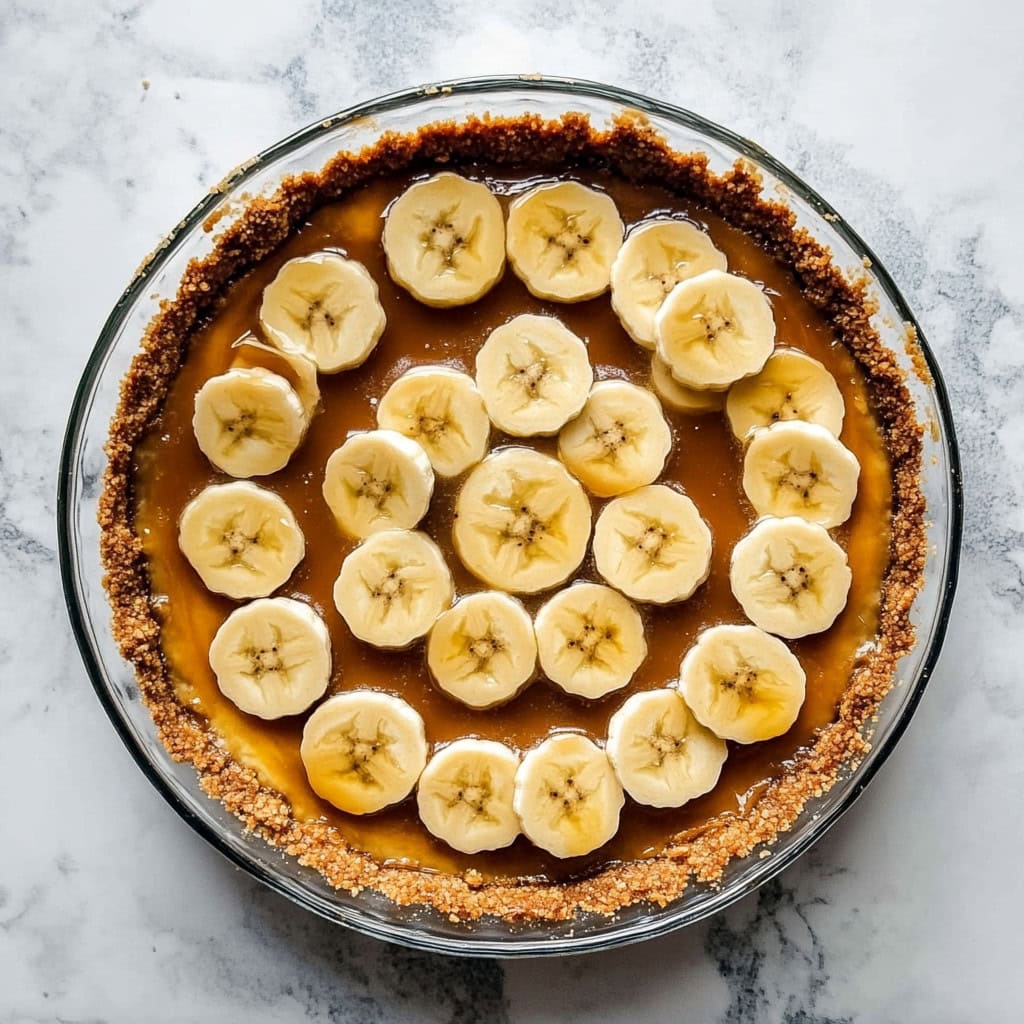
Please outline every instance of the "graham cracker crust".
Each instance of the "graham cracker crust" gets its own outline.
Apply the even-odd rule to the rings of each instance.
[[[641,119],[623,116],[608,131],[596,131],[581,114],[554,120],[533,116],[433,124],[412,135],[387,134],[364,152],[338,154],[321,171],[288,178],[272,197],[255,197],[215,240],[210,256],[189,264],[175,298],[162,303],[123,382],[106,449],[109,460],[99,505],[104,581],[113,610],[113,632],[123,656],[133,663],[142,697],[171,756],[194,764],[204,790],[271,844],[321,873],[331,886],[355,894],[367,887],[402,905],[427,904],[456,920],[491,915],[508,920],[565,920],[580,912],[610,914],[639,901],[663,906],[678,898],[691,881],[717,883],[728,863],[769,845],[791,827],[809,799],[827,792],[842,771],[855,769],[869,749],[870,724],[893,681],[897,661],[912,649],[916,635],[908,614],[922,583],[926,552],[923,496],[920,485],[923,428],[915,419],[903,372],[870,323],[875,307],[864,280],[848,280],[785,205],[761,197],[761,181],[754,168],[741,162],[721,176],[710,171],[705,155],[676,153]],[[526,162],[609,170],[635,183],[654,182],[702,203],[743,231],[790,269],[803,295],[821,311],[864,372],[891,465],[893,500],[889,565],[883,581],[877,642],[852,674],[835,719],[745,813],[715,817],[699,830],[673,837],[663,852],[652,858],[608,865],[589,877],[559,884],[527,878],[486,881],[472,869],[458,876],[393,866],[350,848],[339,831],[321,821],[295,820],[285,798],[260,784],[255,772],[235,761],[203,720],[177,702],[162,655],[159,623],[152,605],[146,559],[133,527],[133,452],[154,423],[195,330],[214,313],[229,286],[286,240],[313,210],[378,175],[411,168],[439,168],[472,161],[509,165]]]

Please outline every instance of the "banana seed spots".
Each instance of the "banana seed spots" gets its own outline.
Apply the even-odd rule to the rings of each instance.
[[[676,532],[668,528],[659,520],[633,512],[630,517],[635,522],[632,530],[617,530],[618,535],[624,546],[624,557],[634,554],[652,567],[663,569],[671,569],[679,559],[671,557],[673,547],[681,541]]]
[[[360,485],[356,490],[356,496],[371,502],[377,510],[382,510],[396,490],[393,481],[387,478],[380,478],[366,472]]]
[[[429,256],[439,261],[441,266],[440,273],[448,273],[457,272],[461,255],[472,249],[480,227],[480,216],[474,217],[468,230],[464,230],[458,225],[456,215],[460,205],[456,203],[450,207],[442,210],[432,219],[423,219],[424,228],[418,236],[423,258]]]
[[[721,677],[719,686],[726,691],[734,694],[744,700],[750,700],[754,698],[759,675],[758,671],[747,664],[742,664],[733,674]]]
[[[552,253],[558,258],[562,269],[580,272],[580,259],[588,253],[593,240],[594,224],[584,222],[584,211],[570,211],[551,204],[546,204],[546,209],[552,223],[551,227],[543,231],[546,252]]]
[[[638,743],[645,744],[649,747],[652,757],[649,767],[656,770],[662,768],[666,760],[683,754],[686,743],[686,737],[673,734],[666,726],[667,712],[658,719],[649,735],[637,738]]]
[[[371,730],[354,715],[323,737],[320,746],[326,749],[328,758],[336,763],[335,771],[342,777],[353,775],[365,786],[380,787],[381,783],[372,766],[389,767],[398,772],[401,767],[391,751],[396,741],[383,721],[377,721]]]
[[[312,340],[314,350],[320,352],[330,352],[333,348],[346,318],[355,309],[355,305],[342,306],[331,301],[341,283],[335,281],[328,284],[318,292],[296,290],[295,294],[306,304],[298,310],[286,308],[286,313],[301,331],[308,332]]]
[[[507,378],[523,391],[530,400],[542,399],[541,386],[553,373],[543,352],[535,345],[525,339],[521,339],[526,343],[527,353],[524,361],[516,363],[510,354],[507,358]]]
[[[496,818],[488,809],[494,788],[491,770],[486,767],[475,773],[468,768],[464,767],[459,770],[454,779],[445,784],[446,793],[443,797],[448,808],[453,809],[462,803],[470,808],[474,817],[495,824]]]
[[[558,818],[573,818],[581,811],[583,806],[593,793],[593,789],[586,789],[581,780],[575,774],[570,772],[561,778],[554,780],[545,780],[545,786],[552,801],[559,805]]]
[[[610,649],[621,650],[618,628],[609,622],[598,622],[594,610],[580,614],[576,628],[571,634],[566,633],[566,647],[571,651],[578,653],[583,664],[589,667],[607,669],[611,667],[606,656]]]
[[[224,559],[214,567],[219,569],[239,567],[254,573],[257,569],[247,555],[254,548],[261,548],[275,553],[281,547],[275,539],[272,531],[266,531],[267,521],[263,521],[255,531],[250,532],[242,523],[242,514],[239,513],[220,527],[213,527],[211,531],[220,547],[224,550]],[[219,529],[220,536],[216,537]]]
[[[505,642],[489,629],[486,634],[471,640],[468,646],[468,652],[476,662],[475,673],[483,672],[494,658],[505,650]]]
[[[436,390],[432,394],[421,397],[417,402],[409,418],[411,429],[409,436],[421,441],[428,447],[441,445],[450,434],[456,436],[464,445],[468,445],[465,433],[452,410],[451,396],[441,390]]]
[[[795,600],[804,592],[810,589],[811,585],[810,573],[803,565],[789,567],[776,573],[783,587],[789,591],[791,601]]]

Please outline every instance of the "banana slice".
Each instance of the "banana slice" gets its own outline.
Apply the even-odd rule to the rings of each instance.
[[[796,720],[805,697],[805,674],[798,660],[782,641],[755,626],[737,625],[720,625],[704,631],[682,660],[678,689],[698,721],[720,738],[746,744],[773,738],[787,732]]]
[[[444,172],[409,187],[391,206],[384,225],[382,240],[391,277],[421,302],[433,307],[448,307],[471,303],[487,292],[501,278],[505,261],[505,225],[500,203],[486,186],[450,172]]]
[[[322,619],[308,604],[287,598],[263,598],[235,609],[220,626],[209,648],[209,660],[221,692],[244,712],[268,720],[301,713],[325,694],[330,679],[332,664],[330,635]]]
[[[359,815],[373,813],[404,799],[411,793],[425,766],[428,750],[423,719],[411,706],[400,698],[371,690],[355,690],[341,693],[325,701],[310,716],[303,729],[300,754],[310,785],[320,797],[345,812]]]
[[[591,506],[581,486],[558,461],[528,448],[511,447],[491,455],[469,474],[456,500],[453,540],[457,553],[467,569],[490,586],[512,592],[534,593],[562,584],[577,569],[585,555],[591,527]]]
[[[519,764],[519,756],[506,746],[494,741],[467,738],[457,740],[435,753],[420,777],[417,794],[420,818],[430,833],[460,852],[469,854],[508,847],[520,833],[519,822],[513,807],[514,778]]]
[[[763,630],[790,639],[794,639],[829,629],[846,604],[852,577],[845,552],[821,526],[797,517],[768,518],[759,522],[733,549],[730,570],[731,590],[749,619]]]
[[[537,613],[534,625],[541,667],[548,678],[568,693],[590,699],[597,699],[628,685],[636,671],[645,659],[648,651],[643,622],[637,609],[616,591],[600,584],[578,583],[556,594]]]
[[[395,649],[404,648],[427,633],[440,613],[450,606],[453,594],[451,574],[437,545],[424,532],[404,530],[386,530],[371,535],[345,557],[333,591],[335,605],[351,631],[357,638],[380,648]]]
[[[608,842],[618,830],[620,812],[624,802],[623,792],[605,752],[591,740],[577,733],[556,733],[526,754],[516,774],[513,802],[524,833],[535,845],[560,858],[583,856]]]
[[[837,527],[849,518],[857,493],[860,468],[857,458],[824,427],[800,421],[788,421],[755,431],[746,449],[742,479],[743,489],[758,515],[786,516],[795,515],[829,528]]]
[[[396,431],[418,442],[426,452],[436,473],[443,477],[457,476],[482,459],[486,453],[490,434],[490,421],[481,396],[473,380],[467,374],[442,366],[428,366],[409,370],[395,381],[380,400],[377,411],[377,422],[380,427]]]
[[[621,380],[608,380],[595,384],[580,415],[565,426],[559,435],[559,456],[569,469],[595,495],[605,497],[619,494],[650,483],[661,473],[672,444],[671,432],[657,398],[647,390]]]
[[[427,647],[428,666],[438,686],[446,693],[472,708],[481,709],[504,703],[519,693],[532,677],[536,667],[537,649],[532,620],[521,603],[508,595],[494,591],[476,593],[462,598],[438,618],[430,632]]]
[[[673,376],[685,386],[696,389],[724,390],[736,381],[760,371],[773,350],[776,330],[771,304],[764,292],[751,281],[720,270],[708,270],[675,286],[654,317],[657,353],[668,365]]]
[[[565,302],[577,302],[598,296],[609,287],[611,266],[622,243],[624,228],[616,206],[609,196],[571,181],[537,187],[517,198],[509,208],[507,231],[507,252],[512,268],[531,293],[539,298]]]
[[[393,430],[373,430],[352,435],[328,458],[322,490],[324,497],[341,529],[354,538],[362,539],[378,531],[389,529],[412,529],[427,512],[434,487],[434,473],[427,455],[418,443]]]
[[[581,411],[591,389],[593,373],[585,343],[554,317],[523,314],[492,331],[476,356],[476,380],[491,420],[500,430],[517,437],[554,434]]]
[[[289,382],[282,376],[262,368],[236,368],[208,379],[196,393],[194,403],[193,429],[199,448],[215,467],[234,477],[267,476],[283,468],[303,439],[308,421],[301,401]]]
[[[611,718],[608,727],[607,754],[624,789],[636,802],[653,807],[678,807],[712,790],[717,783],[728,752],[726,743],[696,721],[677,690],[658,689],[632,694]]]
[[[597,571],[608,583],[634,600],[658,604],[665,604],[688,599],[709,576],[713,535],[691,499],[669,487],[660,484],[644,487],[609,502],[599,515],[595,529],[593,547]]]
[[[236,352],[231,368],[252,368],[259,367],[276,372],[287,378],[302,403],[307,423],[311,420],[320,402],[320,392],[315,364],[307,357],[296,352],[283,350],[266,344],[251,334],[245,334],[231,345]]]
[[[844,400],[834,377],[822,364],[803,352],[793,349],[778,349],[769,358],[759,373],[736,383],[730,390],[726,402],[726,412],[733,434],[742,441],[752,429],[769,426],[780,421],[800,420],[820,425],[837,437],[841,433],[845,412]]]
[[[358,366],[366,360],[376,345],[385,327],[385,313],[379,301],[377,285],[363,265],[332,252],[321,252],[290,260],[283,265],[274,279],[264,290],[259,316],[263,331],[272,342],[284,351],[295,352],[311,360],[321,373],[333,373]]]
[[[640,224],[628,235],[611,267],[611,305],[626,331],[637,344],[647,349],[655,349],[655,315],[666,297],[679,282],[711,269],[725,271],[727,266],[726,255],[718,250],[706,232],[685,221],[662,219]]]
[[[651,382],[655,391],[664,404],[670,408],[691,415],[697,415],[720,411],[725,403],[725,393],[705,390],[701,391],[686,387],[674,379],[668,366],[655,352],[652,357],[651,366]]]
[[[186,505],[179,520],[179,547],[208,590],[236,599],[265,597],[287,581],[305,553],[304,537],[292,512],[278,495],[249,482],[235,482],[208,486]]]

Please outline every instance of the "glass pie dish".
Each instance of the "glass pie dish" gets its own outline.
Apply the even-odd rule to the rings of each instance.
[[[66,435],[59,482],[58,527],[65,594],[73,629],[98,697],[140,767],[181,816],[220,851],[263,883],[328,919],[384,939],[427,950],[465,955],[530,956],[604,949],[658,935],[706,917],[742,897],[783,869],[818,839],[857,798],[894,747],[912,715],[938,657],[955,589],[962,514],[958,457],[950,408],[936,362],[891,278],[864,243],[817,194],[757,146],[689,112],[599,84],[530,77],[462,80],[397,93],[341,112],[291,136],[235,170],[181,221],[139,270],[105,323],[76,393]],[[923,581],[911,614],[918,635],[873,723],[871,750],[855,769],[846,771],[826,794],[809,802],[793,826],[764,855],[733,860],[715,887],[693,883],[680,898],[663,907],[635,903],[612,917],[584,914],[563,922],[454,921],[432,908],[400,905],[367,889],[355,895],[333,889],[321,875],[268,844],[202,790],[192,764],[175,762],[159,740],[129,664],[121,658],[110,627],[110,608],[102,581],[97,508],[106,461],[104,449],[122,378],[160,301],[174,297],[189,261],[209,253],[213,240],[208,225],[228,223],[250,196],[273,193],[284,177],[318,169],[336,153],[371,146],[386,132],[411,133],[435,121],[460,122],[473,115],[558,117],[569,112],[586,114],[597,127],[624,113],[638,112],[678,152],[705,152],[712,171],[723,172],[741,158],[758,169],[766,195],[783,200],[809,234],[831,250],[836,265],[866,276],[879,308],[872,324],[905,373],[916,419],[926,427],[920,484],[927,503],[928,552]]]

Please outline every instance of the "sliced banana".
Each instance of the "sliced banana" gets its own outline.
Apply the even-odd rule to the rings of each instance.
[[[327,462],[322,490],[326,501],[341,529],[354,538],[362,539],[378,531],[389,529],[412,529],[427,512],[434,487],[434,473],[426,453],[418,443],[393,430],[375,430],[354,434],[332,453]]]
[[[467,304],[481,297],[501,278],[505,262],[505,225],[500,203],[486,186],[450,172],[444,172],[409,187],[389,208],[383,231],[382,240],[391,277],[420,301],[435,308]]]
[[[627,599],[611,588],[595,583],[578,583],[554,595],[537,613],[534,625],[541,667],[547,677],[567,693],[596,700],[627,685],[648,654],[643,622],[638,611]]]
[[[527,448],[511,447],[492,454],[469,474],[456,500],[453,539],[457,553],[467,569],[490,586],[512,592],[535,593],[564,583],[583,561],[590,535],[592,507],[582,488],[559,461]]]
[[[688,599],[709,576],[712,550],[712,533],[690,498],[667,486],[659,484],[647,486],[609,502],[599,515],[595,528],[593,548],[597,571],[608,583],[634,600],[658,604],[665,604]]]
[[[711,269],[726,270],[727,262],[726,255],[716,248],[709,235],[694,225],[681,220],[659,219],[639,225],[632,230],[620,249],[611,267],[611,305],[626,331],[636,343],[647,349],[655,348],[655,315],[666,297],[679,282]]]
[[[579,416],[567,424],[559,434],[558,455],[570,470],[593,494],[603,497],[616,495],[650,483],[661,473],[672,444],[671,432],[657,398],[647,390],[621,380],[608,380],[595,384]]]
[[[535,845],[560,858],[583,856],[608,842],[618,830],[620,812],[624,802],[623,792],[605,752],[591,740],[577,733],[556,733],[526,754],[516,774],[513,803],[524,833]]]
[[[428,752],[424,723],[420,715],[401,698],[370,690],[361,689],[341,693],[325,701],[310,715],[303,730],[300,754],[310,785],[320,797],[345,812],[359,815],[373,813],[404,799],[411,793],[425,766]]]
[[[679,689],[684,699],[698,721],[720,738],[746,744],[773,738],[787,732],[796,720],[805,697],[805,674],[798,660],[782,641],[755,626],[739,625],[721,625],[705,630],[684,657],[680,668]]]
[[[712,790],[717,783],[728,752],[726,744],[695,719],[676,689],[658,689],[632,694],[611,718],[608,727],[607,753],[619,780],[628,795],[638,803],[655,807],[678,807]]]
[[[672,375],[668,366],[655,352],[652,357],[651,366],[651,382],[656,393],[665,405],[677,411],[692,415],[697,415],[720,411],[725,403],[725,393],[706,390],[696,390],[680,384]]]
[[[822,426],[798,421],[788,421],[755,431],[748,444],[744,458],[742,483],[745,493],[758,514],[782,517],[796,515],[830,529],[849,519],[857,493],[860,468],[856,456]]]
[[[846,554],[822,526],[797,517],[769,518],[760,521],[733,548],[730,571],[732,592],[750,620],[765,631],[790,639],[828,630],[846,605],[852,577]]]
[[[655,318],[656,350],[680,383],[695,389],[724,390],[736,381],[760,371],[773,350],[776,330],[771,304],[764,292],[751,281],[720,270],[709,270],[677,285],[662,304]]]
[[[615,204],[609,196],[572,181],[538,186],[518,198],[510,205],[507,227],[507,254],[512,268],[531,293],[539,298],[565,302],[576,302],[595,297],[609,287],[611,266],[622,243],[624,227]]]
[[[332,662],[330,635],[323,620],[308,604],[288,598],[262,598],[235,609],[217,630],[209,650],[209,660],[221,692],[244,712],[268,720],[301,713],[324,695],[330,679]]]
[[[277,372],[286,377],[302,403],[307,422],[311,420],[319,404],[320,396],[316,365],[307,357],[297,352],[273,347],[259,340],[249,332],[236,340],[231,347],[236,352],[231,368],[249,368],[260,367]]]
[[[249,369],[233,368],[220,375],[209,378],[196,393],[194,403],[193,429],[199,448],[215,467],[234,477],[267,476],[283,468],[303,440],[308,422],[301,400],[289,382],[279,374],[258,367]]]
[[[355,637],[377,647],[389,649],[404,648],[427,633],[440,613],[450,606],[453,594],[453,584],[450,572],[437,545],[424,532],[404,530],[386,530],[371,535],[345,557],[333,591],[335,605]]]
[[[554,434],[583,408],[593,383],[593,373],[585,343],[555,318],[524,313],[492,331],[476,355],[476,380],[490,418],[500,430],[517,437]]]
[[[427,647],[428,666],[437,685],[446,693],[472,708],[481,709],[504,703],[519,693],[532,677],[536,668],[537,649],[532,620],[520,601],[501,592],[487,591],[465,596],[439,617],[430,632]]]
[[[283,265],[274,279],[264,290],[259,316],[261,325],[268,339],[284,351],[295,352],[309,358],[321,373],[333,373],[360,365],[370,355],[384,330],[386,318],[378,297],[377,284],[363,265],[332,252],[321,252],[290,260]]]
[[[377,422],[380,427],[396,431],[418,442],[426,452],[436,473],[443,477],[457,476],[482,459],[486,453],[490,434],[490,421],[481,396],[473,380],[467,374],[442,366],[426,366],[409,370],[395,381],[380,400],[377,410]]]
[[[179,520],[179,547],[208,590],[236,599],[265,597],[287,581],[305,553],[304,537],[292,512],[277,494],[246,481],[236,481],[206,487],[186,505]]]
[[[733,434],[742,441],[752,429],[769,426],[776,422],[798,420],[819,424],[837,437],[841,433],[845,412],[844,400],[834,377],[821,363],[803,352],[793,349],[777,349],[769,358],[760,372],[735,384],[729,391],[726,401],[726,412]]]
[[[420,777],[417,794],[420,819],[433,835],[460,852],[469,854],[508,847],[520,833],[519,821],[513,807],[514,778],[520,762],[517,754],[502,743],[466,737],[453,742],[435,753]]]

